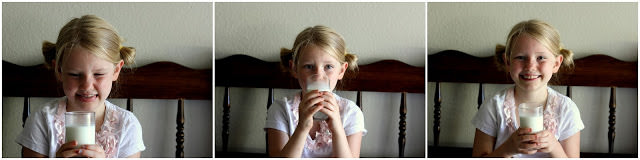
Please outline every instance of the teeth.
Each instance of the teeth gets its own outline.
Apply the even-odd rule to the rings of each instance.
[[[526,79],[533,79],[539,77],[537,76],[522,76]]]
[[[90,98],[95,96],[97,95],[80,95],[81,97],[86,98]]]

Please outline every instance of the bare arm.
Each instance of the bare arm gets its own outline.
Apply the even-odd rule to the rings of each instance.
[[[269,157],[301,157],[303,149],[309,129],[306,130],[306,133],[302,127],[298,127],[290,139],[288,135],[281,131],[275,129],[267,128],[268,135],[269,149]]]
[[[22,149],[22,157],[27,158],[45,158],[48,156],[44,155],[43,155],[32,150],[23,146]]]
[[[554,155],[554,152],[552,152],[552,157],[560,157],[579,158],[580,156],[580,131],[572,136],[560,142],[561,148],[560,147],[558,151],[564,151],[561,153],[557,153],[560,155]]]

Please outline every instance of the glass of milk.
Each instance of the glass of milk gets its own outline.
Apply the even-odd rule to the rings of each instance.
[[[79,111],[75,112],[65,112],[65,143],[75,140],[78,142],[78,146],[88,144],[95,144],[95,112],[86,112]]]
[[[519,117],[520,121],[520,128],[531,128],[532,133],[536,133],[541,131],[544,130],[543,121],[543,105],[538,103],[523,103],[518,106]]]
[[[327,75],[323,74],[314,74],[308,77],[307,76],[306,82],[307,86],[306,87],[306,92],[309,92],[314,90],[331,92],[330,83],[330,81]],[[327,115],[319,111],[313,115],[313,119],[316,120],[325,120],[329,117]]]

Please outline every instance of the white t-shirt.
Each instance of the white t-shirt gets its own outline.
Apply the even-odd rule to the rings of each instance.
[[[510,87],[497,93],[494,97],[483,103],[471,122],[475,127],[486,134],[496,138],[496,143],[494,146],[494,150],[505,142],[519,127],[517,123],[516,110],[514,95],[514,87]],[[580,117],[580,113],[575,103],[569,98],[548,87],[548,94],[546,108],[543,112],[544,128],[551,131],[559,141],[564,140],[584,129],[584,125]],[[514,155],[514,157],[550,157],[550,154],[539,152],[531,155],[521,154]]]
[[[66,97],[64,97],[50,102],[41,110],[32,114],[28,118],[22,131],[15,141],[19,144],[36,152],[51,157],[55,157],[56,151],[65,141],[65,127],[64,114],[66,111]],[[118,158],[131,156],[135,153],[145,150],[142,137],[142,130],[139,122],[132,112],[123,109],[105,100],[105,117],[100,131],[96,133],[96,143],[104,149],[107,158]]]
[[[267,114],[266,124],[264,129],[270,128],[278,130],[286,133],[290,136],[292,136],[298,123],[298,108],[300,101],[300,91],[293,98],[285,97],[281,100],[276,100],[270,107]],[[339,97],[335,92],[334,96],[340,108],[341,118],[345,132],[347,136],[351,135],[355,133],[362,132],[363,137],[367,132],[364,126],[364,118],[361,110],[355,103],[347,99]],[[312,141],[311,136],[307,135],[306,142],[301,157],[330,157],[332,152],[332,141],[331,134],[325,121],[321,121],[320,130],[316,134],[316,139]]]

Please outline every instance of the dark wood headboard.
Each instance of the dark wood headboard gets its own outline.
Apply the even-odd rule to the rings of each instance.
[[[452,147],[439,147],[441,99],[440,88],[440,82],[478,83],[480,87],[478,93],[478,108],[482,103],[484,98],[483,83],[500,84],[514,84],[505,71],[500,70],[495,63],[495,56],[481,58],[469,55],[469,54],[453,50],[445,50],[428,56],[428,81],[436,83],[434,90],[434,127],[432,130],[434,134],[434,145],[429,147],[429,155],[434,154],[433,157],[444,156],[448,153],[460,155],[463,150],[465,155],[471,156],[470,149],[463,149]],[[553,85],[558,85],[567,86],[567,96],[571,98],[571,86],[586,86],[611,87],[608,136],[609,147],[608,154],[600,155],[589,153],[581,153],[581,156],[601,156],[605,157],[618,156],[613,154],[613,145],[615,137],[615,111],[616,107],[615,100],[615,91],[616,87],[620,87],[637,88],[638,74],[637,61],[631,62],[621,61],[606,55],[591,55],[574,61],[575,65],[573,71],[565,71],[557,73],[559,78],[555,81],[549,81]]]
[[[176,143],[176,157],[184,157],[184,99],[203,100],[212,100],[212,69],[194,70],[172,62],[157,62],[133,69],[124,68],[119,77],[118,84],[115,85],[109,98],[127,98],[127,110],[133,110],[132,99],[178,99],[177,126]],[[25,104],[23,114],[23,125],[30,112],[29,97],[63,97],[64,93],[52,70],[47,69],[43,64],[34,66],[20,66],[3,60],[2,68],[3,76],[3,97],[25,97]]]
[[[286,73],[282,72],[279,62],[267,62],[245,55],[235,55],[224,58],[215,61],[216,75],[216,86],[225,87],[222,122],[223,124],[222,132],[223,146],[221,153],[216,153],[216,157],[245,157],[249,155],[245,153],[232,153],[228,152],[229,120],[229,111],[231,107],[228,93],[230,87],[269,88],[269,95],[265,105],[266,110],[273,102],[273,88],[296,89],[300,88],[296,80]],[[365,65],[359,65],[359,70],[355,78],[345,79],[343,86],[338,86],[338,90],[351,91],[357,91],[357,97],[356,104],[365,112],[367,107],[362,105],[361,91],[366,91],[389,92],[402,92],[401,96],[399,131],[399,157],[403,157],[406,140],[406,93],[425,93],[425,68],[412,66],[406,64],[395,60],[385,60]],[[254,156],[266,156],[266,150],[265,152]],[[260,78],[260,82],[255,80]]]

